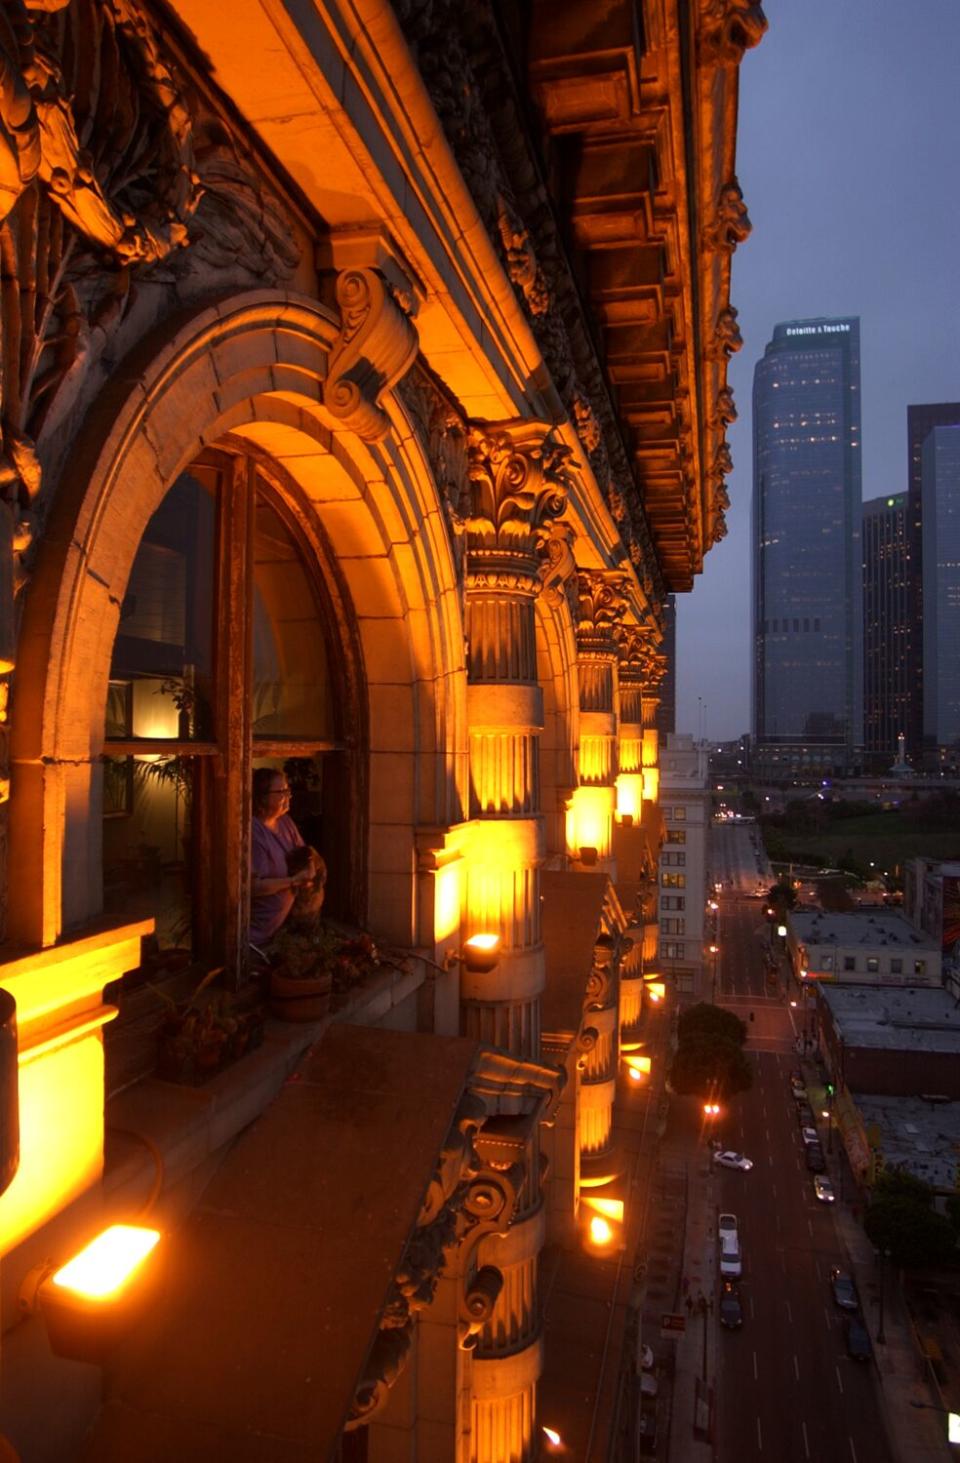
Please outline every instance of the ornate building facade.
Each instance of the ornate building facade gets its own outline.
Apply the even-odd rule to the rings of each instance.
[[[617,0],[608,6],[346,0],[299,9],[266,1],[10,0],[0,26],[0,432],[0,895],[4,925],[0,985],[16,1000],[17,1040],[3,1055],[3,1430],[25,1458],[412,1458],[504,1463],[539,1457],[543,1342],[538,1267],[545,1239],[580,1235],[584,1196],[618,1180],[613,1136],[620,1062],[658,972],[654,884],[659,829],[657,712],[665,595],[687,590],[725,528],[729,357],[741,344],[729,295],[731,255],[751,227],[734,171],[738,65],[767,23],[748,0]],[[171,1084],[154,1062],[158,1020],[197,1012],[183,982],[213,982],[232,1003],[217,1031],[234,1035],[250,994],[251,773],[259,766],[285,772],[299,822],[327,861],[329,913],[391,951],[312,1025],[268,1024],[266,1040],[196,1091]],[[51,1354],[31,1279],[107,1220],[146,1206],[159,1218],[172,1259],[163,1308],[106,1369]],[[579,966],[552,969],[542,910],[576,886],[585,941]],[[617,862],[616,828],[643,832],[629,881]],[[493,969],[468,958],[466,939],[481,931],[500,938]]]

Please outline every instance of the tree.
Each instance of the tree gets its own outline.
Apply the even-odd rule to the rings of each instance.
[[[788,912],[794,908],[797,902],[797,894],[791,883],[778,881],[769,888],[766,897],[767,906],[773,909],[775,917],[781,918]]]
[[[864,1229],[877,1250],[889,1251],[892,1262],[897,1266],[915,1268],[943,1264],[955,1254],[956,1236],[949,1220],[915,1198],[897,1193],[877,1199],[871,1203],[864,1220]]]
[[[932,1208],[934,1197],[934,1189],[922,1179],[903,1167],[895,1166],[882,1169],[877,1176],[873,1186],[873,1199],[903,1197],[914,1200],[926,1208]]]
[[[746,1037],[746,1024],[733,1013],[722,1008],[708,1003],[701,1002],[687,1009],[681,1013],[678,1024],[678,1034],[681,1043],[699,1034],[720,1037],[742,1045]]]
[[[720,1036],[702,1033],[697,1033],[682,1041],[676,1053],[670,1072],[670,1084],[677,1094],[692,1094],[705,1098],[727,1098],[740,1091],[749,1090],[753,1081],[753,1066],[743,1052],[739,1043]]]

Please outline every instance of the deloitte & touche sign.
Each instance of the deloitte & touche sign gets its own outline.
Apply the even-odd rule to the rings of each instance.
[[[848,322],[830,322],[807,325],[786,326],[786,336],[803,336],[850,332],[852,325]]]

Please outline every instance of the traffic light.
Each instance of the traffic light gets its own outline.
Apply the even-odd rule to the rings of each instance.
[[[835,1093],[835,1086],[833,1082],[828,1081],[825,1086],[825,1092],[828,1097],[832,1097]]]

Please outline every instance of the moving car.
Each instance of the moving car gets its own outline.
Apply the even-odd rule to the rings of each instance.
[[[825,1172],[826,1165],[822,1150],[819,1143],[807,1143],[805,1147],[805,1155],[806,1165],[809,1171],[818,1174]]]
[[[743,1154],[728,1150],[714,1151],[713,1162],[727,1168],[737,1169],[745,1172],[751,1170],[754,1162]]]
[[[809,1126],[803,1126],[800,1131],[802,1140],[804,1144],[819,1144],[819,1135],[815,1127]]]
[[[845,1341],[848,1354],[852,1359],[865,1362],[871,1360],[872,1348],[870,1337],[865,1325],[859,1315],[854,1315],[845,1319],[844,1323]]]
[[[743,1315],[742,1306],[736,1286],[729,1281],[724,1283],[720,1298],[719,1317],[721,1325],[729,1329],[737,1329],[741,1327],[743,1322]]]
[[[813,1183],[815,1195],[818,1200],[825,1203],[831,1203],[835,1202],[835,1194],[830,1179],[817,1173]]]
[[[859,1307],[859,1299],[855,1284],[851,1276],[836,1266],[830,1269],[830,1283],[835,1303],[842,1309],[849,1311],[857,1311]]]

